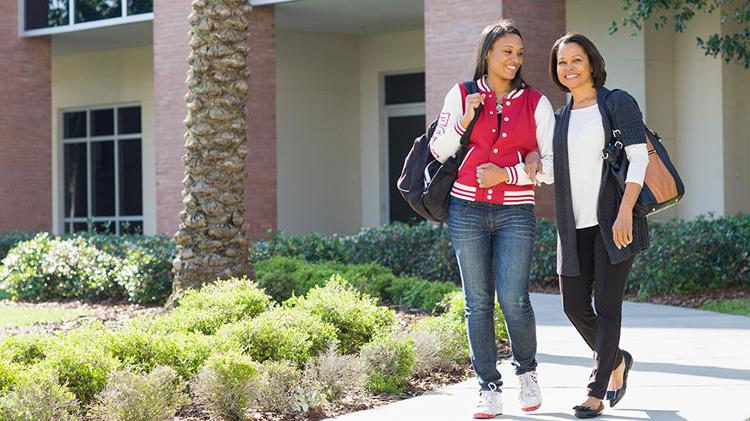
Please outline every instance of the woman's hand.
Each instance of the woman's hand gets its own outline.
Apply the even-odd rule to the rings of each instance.
[[[632,208],[629,210],[621,207],[612,229],[613,229],[614,242],[618,249],[628,246],[633,240],[633,236],[632,232],[633,222]]]
[[[503,168],[491,163],[486,163],[478,166],[476,170],[477,180],[480,188],[488,188],[508,181],[507,171]]]
[[[525,171],[528,176],[534,185],[538,185],[542,184],[537,180],[537,174],[544,174],[542,161],[538,152],[532,151],[527,154],[525,158]]]
[[[473,119],[475,115],[476,108],[484,104],[485,94],[478,93],[474,93],[466,96],[465,103],[465,112],[461,120],[461,124],[464,129],[466,129]]]

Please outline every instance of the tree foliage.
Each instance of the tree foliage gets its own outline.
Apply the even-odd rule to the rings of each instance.
[[[727,63],[734,61],[750,69],[750,0],[623,0],[620,5],[626,14],[619,22],[613,21],[609,33],[615,33],[620,27],[632,27],[634,36],[649,23],[653,23],[655,29],[663,29],[670,21],[670,17],[676,32],[683,33],[689,21],[699,13],[719,13],[722,26],[733,21],[737,27],[736,31],[725,31],[709,34],[705,37],[697,37],[697,46],[703,50],[705,54],[715,57],[719,56]]]

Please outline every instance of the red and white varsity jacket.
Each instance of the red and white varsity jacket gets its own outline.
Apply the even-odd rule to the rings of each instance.
[[[534,185],[525,172],[524,160],[528,152],[536,150],[540,153],[544,174],[538,174],[538,181],[548,184],[553,182],[552,144],[555,120],[553,110],[549,101],[542,93],[531,87],[527,87],[511,91],[503,100],[502,121],[499,125],[496,109],[496,95],[487,85],[486,78],[477,80],[479,92],[485,95],[484,105],[471,133],[469,146],[451,191],[451,196],[470,201],[478,201],[499,204],[534,204]],[[463,84],[458,83],[448,92],[433,136],[430,141],[432,155],[442,163],[460,149],[460,139],[465,130],[460,123],[464,110],[466,93]],[[485,189],[478,186],[476,172],[477,166],[489,162],[506,169],[509,181]]]

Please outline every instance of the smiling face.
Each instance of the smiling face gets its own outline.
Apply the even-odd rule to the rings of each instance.
[[[523,63],[523,55],[524,51],[523,42],[520,36],[512,33],[509,33],[496,40],[487,55],[487,63],[488,73],[499,77],[503,79],[513,80]]]
[[[557,53],[557,75],[559,82],[571,91],[583,86],[593,86],[592,67],[588,56],[583,48],[580,44],[573,42],[561,44]]]

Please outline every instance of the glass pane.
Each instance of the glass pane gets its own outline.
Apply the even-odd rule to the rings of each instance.
[[[75,0],[75,23],[81,23],[118,17],[122,16],[121,0]]]
[[[83,222],[77,222],[73,223],[71,222],[68,222],[64,223],[64,232],[67,233],[86,231],[88,231],[88,227],[87,223]]]
[[[128,15],[132,15],[153,12],[153,4],[152,0],[128,0],[128,12],[127,10]]]
[[[97,136],[110,135],[114,134],[114,109],[104,109],[102,110],[91,110],[91,136]]]
[[[92,216],[115,216],[115,210],[114,148],[114,141],[91,142],[91,181],[92,203]]]
[[[118,134],[137,134],[141,133],[141,109],[139,106],[133,107],[118,108]]]
[[[65,139],[86,137],[86,111],[80,111],[78,112],[68,112],[64,113],[63,121],[64,127],[63,132],[63,136]]]
[[[65,179],[64,192],[64,215],[67,217],[88,217],[87,200],[87,168],[86,143],[64,144],[64,175]]]
[[[69,21],[68,0],[25,0],[25,29],[27,30],[67,25]]]
[[[119,140],[119,167],[120,175],[119,179],[120,203],[120,215],[125,216],[131,216],[142,215],[142,184],[141,139]]]
[[[425,73],[416,73],[410,74],[386,76],[385,81],[385,105],[409,103],[420,103],[425,102]]]
[[[98,233],[103,233],[116,234],[116,223],[113,221],[100,221],[98,222],[93,222],[92,224],[91,231]]]
[[[143,221],[124,221],[120,223],[120,233],[124,235],[129,234],[143,234]]]

